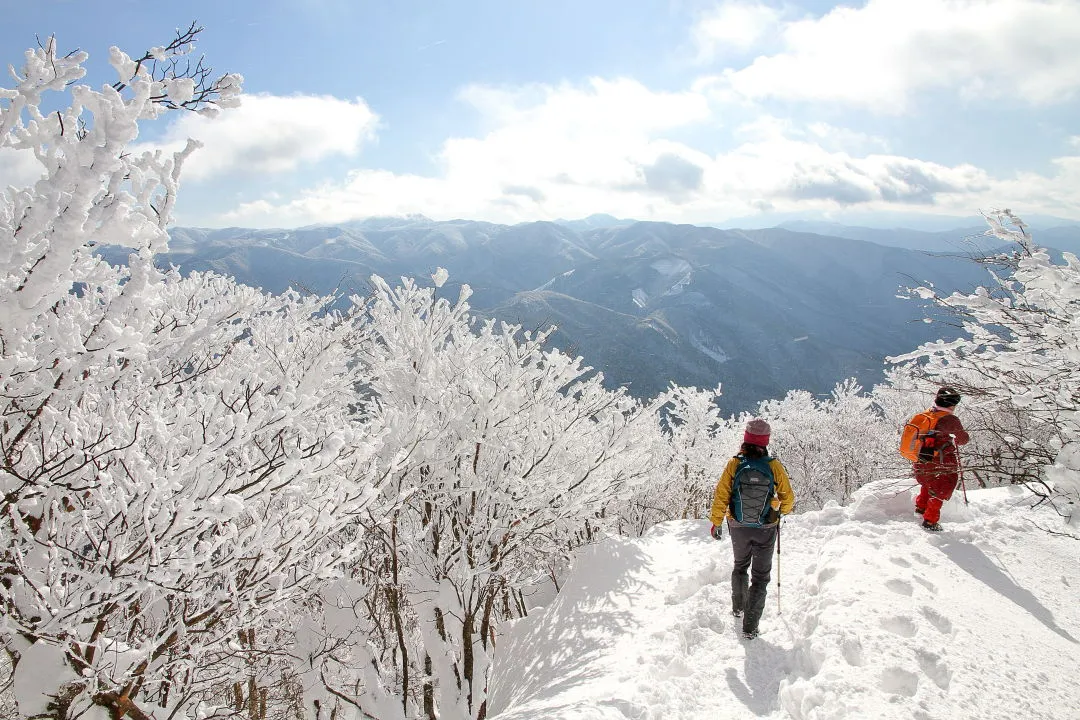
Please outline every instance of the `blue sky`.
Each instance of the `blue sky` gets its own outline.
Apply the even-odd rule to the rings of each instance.
[[[417,0],[190,0],[182,4],[40,0],[31,3],[4,1],[0,40],[4,62],[17,65],[36,37],[55,33],[61,46],[90,52],[88,83],[97,85],[111,79],[105,59],[112,44],[133,54],[169,40],[174,28],[196,20],[206,28],[198,47],[215,69],[244,75],[245,103],[212,121],[180,113],[145,125],[140,143],[170,145],[192,135],[206,144],[188,165],[175,215],[181,225],[293,226],[404,212],[508,222],[608,213],[623,217],[702,223],[766,224],[795,216],[886,223],[913,214],[957,217],[1004,205],[1026,214],[1080,219],[1080,4],[1073,0],[872,0],[854,3],[674,0],[423,1]],[[34,171],[26,160],[0,156],[0,180],[18,181]]]

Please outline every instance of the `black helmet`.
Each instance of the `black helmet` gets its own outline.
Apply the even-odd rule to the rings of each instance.
[[[950,387],[943,387],[938,390],[935,399],[935,404],[941,407],[954,407],[960,402],[961,396],[956,390]]]

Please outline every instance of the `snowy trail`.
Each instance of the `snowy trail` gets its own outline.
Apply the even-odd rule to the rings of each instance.
[[[777,615],[775,566],[760,638],[745,642],[729,612],[730,544],[709,539],[705,521],[664,522],[639,540],[612,539],[583,551],[560,594],[547,607],[518,622],[499,642],[492,710],[497,720],[538,720],[542,718],[660,720],[763,717],[820,720],[835,718],[1048,718],[1080,718],[1080,696],[1073,670],[1080,662],[1080,573],[1076,541],[1035,530],[1032,519],[1045,526],[1055,521],[1048,513],[1015,507],[1020,497],[1008,489],[972,492],[968,508],[953,500],[944,511],[945,534],[927,534],[913,520],[909,490],[893,483],[863,490],[854,504],[790,517],[782,530],[782,615]]]

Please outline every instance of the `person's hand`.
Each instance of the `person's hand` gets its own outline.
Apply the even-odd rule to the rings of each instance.
[[[722,528],[722,524],[720,525],[712,525],[710,530],[710,534],[714,540],[721,540],[723,535]]]

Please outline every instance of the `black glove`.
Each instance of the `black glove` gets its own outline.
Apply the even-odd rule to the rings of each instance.
[[[721,540],[723,535],[722,528],[722,524],[718,525],[712,525],[710,530],[710,534],[714,540]]]

